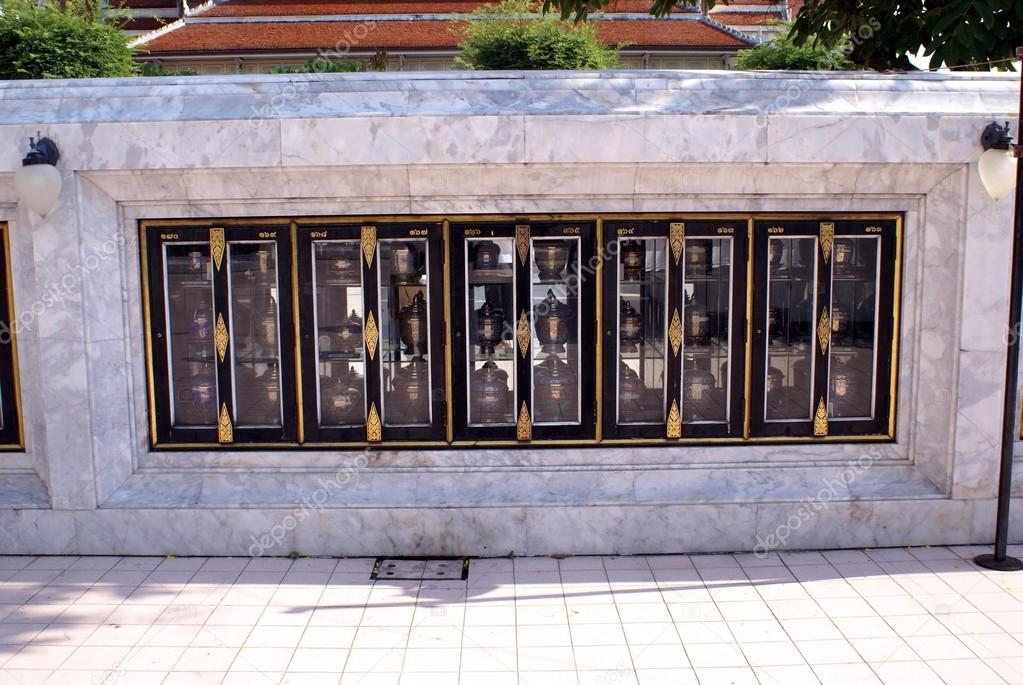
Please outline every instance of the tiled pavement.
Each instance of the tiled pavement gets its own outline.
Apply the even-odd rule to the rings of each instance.
[[[540,558],[473,560],[468,581],[369,581],[373,559],[0,557],[0,684],[190,684],[499,685],[677,685],[760,684],[895,685],[1023,683],[1023,575],[985,573],[967,562],[980,548],[935,548],[773,554],[763,559],[750,555]]]

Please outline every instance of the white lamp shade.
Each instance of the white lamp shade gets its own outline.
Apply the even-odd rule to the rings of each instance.
[[[979,173],[981,181],[990,196],[996,202],[1009,195],[1015,187],[1016,179],[1017,161],[1009,150],[993,149],[986,150],[981,156],[979,162]]]
[[[57,206],[62,186],[62,179],[59,171],[53,166],[49,164],[33,164],[20,167],[15,175],[15,187],[19,197],[30,209],[44,218]]]

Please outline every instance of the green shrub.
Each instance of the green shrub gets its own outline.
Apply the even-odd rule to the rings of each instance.
[[[794,44],[789,24],[783,33],[779,33],[773,40],[761,44],[751,49],[739,51],[735,68],[742,70],[777,70],[838,71],[853,70],[859,68],[848,57],[852,47],[847,40],[829,49],[816,41],[811,40],[800,46]]]
[[[91,0],[3,0],[0,4],[0,79],[82,78],[131,76],[137,74],[137,66],[132,59],[132,51],[128,46],[126,37],[118,26],[119,14],[105,15],[99,2]]]
[[[275,74],[318,73],[346,73],[368,71],[368,64],[363,62],[349,61],[334,61],[324,58],[314,58],[307,61],[303,66],[278,66],[268,69],[266,73]]]
[[[464,68],[480,70],[576,70],[581,69],[600,70],[612,67],[617,63],[617,50],[600,42],[593,27],[584,23],[574,24],[545,15],[536,15],[537,5],[526,0],[505,0],[499,5],[484,6],[464,16],[465,21],[464,38],[459,45],[460,53],[455,62]]]
[[[160,65],[149,62],[141,62],[139,71],[141,76],[150,77],[190,76],[194,76],[198,74],[197,70],[191,69],[168,69]]]

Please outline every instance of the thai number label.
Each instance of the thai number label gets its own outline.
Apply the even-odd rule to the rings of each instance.
[[[327,231],[312,231],[310,234],[312,238],[326,238],[328,234],[327,235]]]
[[[781,234],[785,232],[785,228],[781,227],[769,227],[766,231],[770,234]]]
[[[481,230],[477,228],[468,228],[464,230],[464,236],[481,236]]]
[[[422,228],[420,229],[409,229],[409,235],[412,236],[419,237],[428,235],[428,229]]]
[[[277,237],[277,231],[263,231],[258,234],[258,237],[264,239],[271,239]]]
[[[160,235],[161,240],[175,240],[179,239],[179,234],[175,233],[164,233]]]
[[[870,226],[865,228],[865,232],[870,233],[881,233],[883,229],[881,227],[877,226]]]
[[[716,230],[718,234],[734,234],[735,230],[734,227],[720,227]]]
[[[578,235],[581,233],[581,229],[578,227],[565,227],[562,232],[566,235]]]
[[[626,228],[621,228],[617,229],[617,233],[619,236],[632,235],[636,232],[634,227],[628,227]]]

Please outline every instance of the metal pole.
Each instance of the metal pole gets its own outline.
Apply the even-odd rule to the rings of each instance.
[[[1019,359],[1021,327],[1021,315],[1023,308],[1023,158],[1019,157],[1023,146],[1016,144],[1017,168],[1013,233],[1007,353],[1000,467],[994,553],[977,556],[975,562],[980,566],[991,570],[1008,571],[1023,571],[1023,561],[1007,555],[1013,458],[1015,438],[1015,420],[1017,409],[1017,385],[1019,378]],[[1020,137],[1020,125],[1023,121],[1023,89],[1021,89],[1020,104],[1016,136]],[[1016,56],[1023,59],[1023,47],[1016,50]]]

